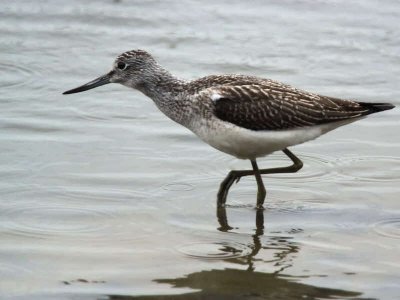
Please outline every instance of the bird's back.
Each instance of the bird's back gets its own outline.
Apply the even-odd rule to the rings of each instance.
[[[188,84],[190,93],[197,94],[201,100],[207,102],[212,109],[215,116],[221,120],[232,123],[240,127],[253,130],[280,130],[306,127],[358,118],[373,113],[393,108],[393,104],[385,103],[370,103],[347,100],[324,96],[304,91],[276,81],[252,76],[238,75],[213,75],[194,80]]]

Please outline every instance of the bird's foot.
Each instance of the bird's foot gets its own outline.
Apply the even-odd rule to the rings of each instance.
[[[241,177],[244,176],[240,171],[233,170],[228,173],[227,177],[223,180],[220,186],[217,196],[217,201],[218,207],[222,207],[225,206],[226,201],[228,193],[230,188],[235,182],[237,183],[239,182]]]

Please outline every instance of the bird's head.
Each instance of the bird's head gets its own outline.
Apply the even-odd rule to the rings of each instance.
[[[95,79],[83,85],[65,92],[62,94],[69,94],[76,93],[88,90],[110,83],[118,83],[133,88],[140,88],[146,78],[151,75],[155,68],[157,68],[157,64],[150,54],[143,50],[133,50],[122,53],[115,59],[112,70],[106,74]]]

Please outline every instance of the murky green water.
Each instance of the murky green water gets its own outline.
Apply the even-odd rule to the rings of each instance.
[[[395,109],[339,129],[317,140],[291,149],[306,163],[298,174],[265,176],[268,197],[264,214],[254,211],[256,185],[253,178],[245,178],[233,187],[226,210],[216,211],[216,194],[220,182],[231,168],[250,168],[249,162],[234,159],[216,151],[162,115],[148,98],[115,84],[84,93],[66,97],[60,92],[86,82],[108,71],[115,56],[124,51],[140,47],[149,51],[166,67],[181,77],[193,78],[212,73],[244,73],[277,79],[311,91],[333,96],[399,104],[400,59],[398,25],[400,6],[396,0],[381,1],[256,1],[250,2],[206,1],[4,1],[0,6],[0,299],[378,299],[400,299],[400,159],[399,110]],[[261,167],[287,165],[287,159],[279,153],[259,161]]]

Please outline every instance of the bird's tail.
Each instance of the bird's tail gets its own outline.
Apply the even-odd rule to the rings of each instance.
[[[395,106],[393,104],[387,103],[372,103],[362,102],[358,102],[362,107],[368,109],[368,113],[370,114],[383,111],[393,109]]]

